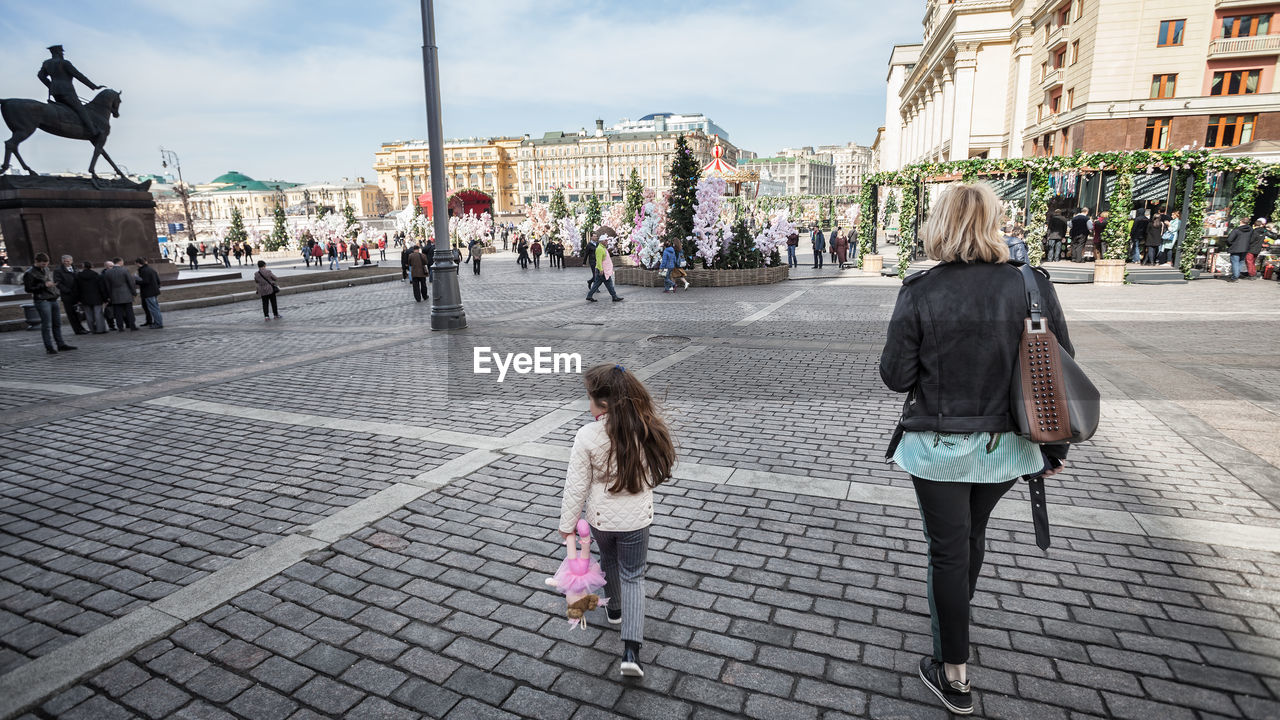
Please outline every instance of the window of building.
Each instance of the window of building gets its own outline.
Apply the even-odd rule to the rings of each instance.
[[[1210,95],[1240,95],[1258,93],[1261,69],[1253,69],[1251,70],[1238,70],[1219,72],[1214,73],[1210,91]]]
[[[1074,65],[1079,62],[1080,41],[1076,40],[1071,45],[1070,65]]]
[[[1040,78],[1042,82],[1048,77],[1049,67],[1047,62],[1041,64],[1041,74]]]
[[[1082,17],[1083,11],[1083,0],[1074,0],[1074,18],[1078,20]]]
[[[1177,74],[1158,74],[1152,76],[1152,80],[1150,96],[1152,99],[1167,98],[1175,97]]]
[[[1164,150],[1168,148],[1169,131],[1171,122],[1171,118],[1149,118],[1146,125],[1143,149],[1154,150]]]
[[[1223,116],[1210,116],[1204,147],[1211,148],[1227,147],[1248,142],[1252,139],[1253,128],[1256,121],[1256,115],[1225,115]]]
[[[1183,32],[1185,23],[1185,19],[1161,21],[1160,26],[1157,45],[1158,47],[1179,46],[1183,44]]]
[[[1070,20],[1070,15],[1071,3],[1069,2],[1064,4],[1056,11],[1056,16],[1057,24],[1060,26],[1068,25]]]
[[[1221,38],[1249,37],[1268,34],[1271,14],[1263,14],[1242,16],[1222,17]]]
[[[1074,88],[1067,89],[1067,96],[1066,109],[1071,111],[1074,107]]]
[[[1049,110],[1050,114],[1058,114],[1061,110],[1062,94],[1062,90],[1058,89],[1051,94],[1049,100]]]
[[[1054,53],[1053,64],[1054,69],[1060,69],[1066,65],[1067,53],[1067,48],[1064,47]]]

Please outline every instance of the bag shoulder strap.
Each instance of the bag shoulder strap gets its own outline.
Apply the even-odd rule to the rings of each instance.
[[[1040,291],[1037,284],[1034,271],[1029,264],[1023,264],[1018,268],[1022,277],[1027,303],[1028,314],[1034,326],[1039,326],[1042,322],[1044,308]]]

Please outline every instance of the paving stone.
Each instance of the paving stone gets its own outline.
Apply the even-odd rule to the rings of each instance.
[[[324,643],[318,643],[297,658],[298,662],[318,672],[332,676],[338,676],[357,661],[358,657],[351,653]]]
[[[189,695],[173,685],[159,678],[153,678],[121,697],[124,704],[147,717],[155,719],[168,717],[177,709],[190,700]]]
[[[243,678],[217,667],[210,667],[188,680],[184,685],[187,690],[201,696],[214,703],[226,703],[253,684]]]
[[[359,702],[365,695],[362,691],[355,689],[324,676],[317,676],[293,693],[293,698],[331,716],[344,713]]]
[[[316,674],[314,671],[283,658],[274,657],[268,659],[251,671],[251,675],[258,680],[286,693],[291,693]]]
[[[381,698],[375,697],[366,697],[361,703],[347,713],[346,717],[355,720],[415,720],[421,716],[417,713],[395,705]]]
[[[287,697],[262,686],[258,685],[248,689],[237,697],[228,705],[229,709],[242,716],[255,718],[255,720],[283,720],[288,717],[298,708],[297,704]]]

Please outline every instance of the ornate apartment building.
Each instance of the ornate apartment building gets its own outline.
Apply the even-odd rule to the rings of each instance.
[[[645,187],[661,191],[670,188],[669,172],[676,138],[683,135],[698,163],[704,166],[712,160],[712,146],[719,143],[723,150],[722,160],[730,164],[737,164],[739,151],[725,136],[707,130],[719,130],[718,126],[702,116],[653,114],[636,121],[623,121],[607,130],[599,119],[594,131],[548,132],[539,138],[525,138],[521,144],[518,157],[519,195],[522,203],[546,202],[555,188],[560,187],[571,203],[593,194],[620,201],[632,168],[637,171]],[[668,125],[673,118],[679,121]]]
[[[519,202],[516,187],[516,152],[522,141],[521,137],[499,137],[495,138],[472,138],[447,140],[444,145],[446,194],[469,188],[480,189],[494,198],[494,210],[500,213],[511,212]],[[378,178],[378,185],[397,210],[409,207],[415,198],[430,192],[429,146],[425,140],[385,142],[375,154],[374,168]]]
[[[922,44],[895,46],[888,66],[885,127],[878,144],[881,169],[896,169],[913,162],[984,157],[1015,157],[1101,151],[1192,147],[1225,148],[1258,139],[1280,139],[1280,96],[1274,85],[1280,50],[1280,28],[1274,24],[1280,2],[1249,0],[1041,0],[1037,1],[927,0]]]
[[[556,186],[562,189],[571,203],[593,193],[619,199],[632,169],[637,170],[646,187],[664,190],[670,187],[668,174],[676,136],[684,135],[700,165],[711,161],[711,147],[719,141],[726,162],[736,163],[738,151],[721,128],[701,114],[654,113],[634,121],[625,119],[608,129],[597,119],[594,133],[584,129],[574,132],[549,131],[540,137],[467,138],[446,141],[444,151],[447,192],[476,187],[494,197],[496,213],[518,212],[532,202],[547,202]],[[430,191],[428,143],[417,140],[384,143],[374,156],[379,186],[396,209],[408,207],[414,198]]]
[[[776,157],[747,159],[742,162],[740,166],[759,172],[762,178],[766,177],[784,184],[785,188],[784,195],[820,195],[833,194],[835,185],[836,170],[829,153],[818,153],[811,147],[782,149]]]

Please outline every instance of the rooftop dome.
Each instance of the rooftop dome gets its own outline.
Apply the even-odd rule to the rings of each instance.
[[[232,170],[225,173],[210,181],[211,184],[234,184],[255,182],[253,179],[237,171]]]

